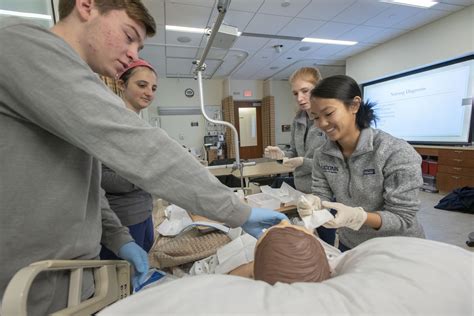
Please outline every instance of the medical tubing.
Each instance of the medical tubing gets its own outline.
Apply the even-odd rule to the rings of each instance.
[[[208,116],[206,112],[204,107],[203,92],[202,75],[202,71],[198,69],[197,74],[199,93],[201,111],[205,119],[210,122],[216,124],[224,125],[230,128],[233,132],[235,140],[235,154],[236,162],[235,166],[240,170],[240,175],[241,185],[242,189],[244,187],[243,182],[243,166],[240,161],[239,148],[239,140],[238,133],[235,127],[231,123],[224,121],[220,121],[212,119]]]

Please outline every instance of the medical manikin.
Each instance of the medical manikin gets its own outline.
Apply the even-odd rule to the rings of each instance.
[[[286,283],[305,282],[321,282],[329,278],[331,274],[326,252],[323,247],[320,240],[313,235],[312,232],[300,226],[290,224],[288,221],[282,221],[281,223],[267,230],[259,239],[255,248],[255,257],[254,262],[240,266],[229,274],[248,277],[267,282],[272,285],[278,282]]]

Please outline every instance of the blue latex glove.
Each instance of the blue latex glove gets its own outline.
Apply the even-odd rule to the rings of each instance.
[[[263,230],[272,226],[278,224],[283,220],[288,220],[287,216],[281,213],[274,211],[270,209],[258,208],[252,208],[250,215],[246,222],[242,226],[243,230],[249,234],[257,238],[263,233]]]
[[[131,263],[134,268],[134,276],[132,277],[133,289],[137,288],[140,284],[144,283],[149,268],[148,257],[147,253],[139,246],[134,242],[130,242],[125,244],[119,249],[118,256],[123,259]]]

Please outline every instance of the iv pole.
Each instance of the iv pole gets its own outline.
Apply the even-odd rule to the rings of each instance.
[[[230,0],[219,0],[217,6],[217,10],[220,12],[213,27],[210,33],[208,41],[206,46],[202,54],[200,59],[192,62],[197,65],[194,73],[197,78],[198,82],[199,92],[201,111],[205,119],[210,122],[216,124],[224,125],[230,128],[234,134],[235,144],[235,162],[232,168],[234,170],[239,169],[240,173],[240,179],[242,191],[244,189],[243,170],[243,165],[240,160],[239,147],[239,138],[238,133],[236,129],[231,123],[224,121],[215,120],[210,118],[206,113],[204,106],[203,92],[202,77],[202,72],[207,68],[204,62],[211,48],[214,39],[223,21],[226,12],[230,4]]]

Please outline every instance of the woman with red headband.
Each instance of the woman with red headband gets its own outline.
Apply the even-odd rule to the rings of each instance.
[[[153,199],[150,193],[147,192],[115,173],[115,171],[102,164],[102,187],[106,192],[106,196],[111,208],[116,214],[123,225],[128,227],[130,232],[136,243],[140,246],[147,252],[151,249],[154,239],[154,231],[152,219]],[[118,83],[126,107],[138,115],[142,110],[146,108],[152,103],[157,87],[157,74],[151,65],[144,60],[138,59],[130,64],[122,73],[118,75],[119,80]],[[115,254],[107,248],[103,246],[100,255],[101,259],[116,259]]]

